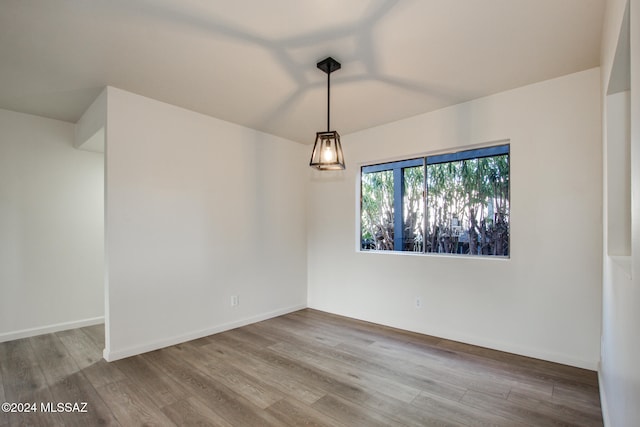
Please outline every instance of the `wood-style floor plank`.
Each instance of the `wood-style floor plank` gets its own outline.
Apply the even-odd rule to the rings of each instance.
[[[461,402],[468,406],[478,409],[483,412],[488,412],[493,413],[507,419],[511,422],[517,422],[525,424],[534,422],[543,426],[551,426],[558,425],[578,427],[581,425],[577,419],[573,422],[568,422],[557,417],[544,412],[540,407],[535,407],[531,405],[523,405],[517,402],[510,400],[504,400],[497,397],[470,390],[466,393]]]
[[[540,379],[545,380],[563,380],[563,379],[597,387],[598,383],[597,376],[595,372],[560,364],[547,362],[542,360],[525,357],[486,348],[474,346],[458,342],[446,340],[442,340],[438,347],[445,348],[459,354],[463,354],[470,359],[477,360],[491,360],[503,363],[508,366],[510,371],[521,371]]]
[[[584,427],[601,425],[601,415],[599,411],[590,410],[583,406],[579,406],[569,405],[550,399],[546,396],[535,395],[534,393],[524,393],[517,391],[512,391],[509,396],[508,400],[528,409],[539,412],[552,417],[560,422],[564,422],[568,424],[573,423]]]
[[[368,426],[373,427],[377,426],[381,427],[398,426],[402,426],[401,423],[369,407],[362,407],[338,396],[330,395],[326,395],[313,404],[312,407],[341,423],[351,426]]]
[[[69,353],[64,345],[55,334],[46,334],[30,338],[29,339],[39,364],[49,385],[53,385],[69,376],[79,372],[80,369]]]
[[[100,353],[100,347],[82,329],[73,329],[60,332],[54,334],[64,346],[64,350],[70,355],[78,368],[84,369],[103,359]]]
[[[259,378],[248,374],[241,370],[223,361],[221,362],[202,364],[207,355],[197,346],[193,346],[187,343],[167,349],[168,352],[190,364],[201,372],[219,382],[243,397],[259,408],[264,409],[276,402],[284,398],[285,394],[280,392]]]
[[[460,399],[467,388],[457,386],[449,382],[440,381],[432,375],[419,376],[417,371],[418,365],[409,363],[407,358],[395,353],[385,356],[370,350],[373,343],[363,346],[356,346],[343,343],[335,347],[326,346],[318,343],[313,340],[305,340],[300,336],[295,336],[289,331],[280,327],[276,333],[282,334],[280,343],[270,348],[285,354],[289,352],[291,357],[302,360],[307,359],[310,363],[314,363],[314,358],[327,361],[327,369],[341,372],[352,377],[352,381],[366,387],[365,383],[373,384],[376,390],[382,390],[396,398],[410,402],[422,390],[431,390],[437,394],[444,394],[453,399]],[[444,373],[436,372],[443,378],[450,379]]]
[[[135,356],[113,362],[109,365],[113,365],[129,379],[149,394],[151,398],[161,406],[172,404],[184,398],[178,385],[173,379],[165,375],[163,371],[147,361],[141,356]]]
[[[94,338],[96,335],[88,330],[96,330],[95,325],[89,328],[75,329],[57,333],[55,334],[64,345],[67,351],[71,356],[78,367],[92,384],[96,388],[100,387],[106,384],[123,380],[127,377],[119,370],[115,364],[111,364],[105,361],[102,357],[102,345],[97,344]]]
[[[294,350],[305,352],[312,352],[329,362],[328,369],[334,369],[342,367],[344,372],[356,380],[369,377],[374,384],[378,378],[376,389],[383,389],[395,398],[410,402],[421,390],[430,390],[438,394],[444,394],[453,399],[460,399],[467,388],[457,386],[451,382],[440,381],[433,376],[420,375],[417,368],[422,366],[411,363],[407,360],[395,354],[391,356],[385,356],[369,350],[371,345],[364,347],[355,347],[348,344],[341,344],[335,347],[328,347],[300,341],[286,341],[271,348],[283,350],[283,347],[288,346],[290,352]],[[388,388],[389,382],[395,383]]]
[[[193,396],[209,406],[215,412],[229,422],[237,425],[258,426],[278,425],[275,419],[267,413],[254,406],[247,400],[224,385],[217,382],[212,378],[193,368],[168,351],[156,351],[144,355],[145,359],[154,364],[166,374],[174,379],[184,394]]]
[[[54,384],[50,384],[49,388],[54,403],[75,404],[82,405],[86,402],[86,412],[74,413],[76,412],[69,413],[65,412],[60,414],[63,419],[62,425],[67,426],[76,426],[80,427],[93,425],[108,426],[120,426],[113,415],[112,409],[106,405],[92,385],[84,376],[82,372],[78,372],[61,379]]]
[[[112,425],[117,426],[157,425],[166,426],[200,425],[205,426],[438,426],[603,426],[597,377],[593,372],[364,322],[314,310],[306,309],[201,339],[110,363],[103,361],[104,328],[99,325],[0,344],[0,400],[12,402],[87,402],[88,413],[64,413],[0,414],[0,427],[31,425],[40,426]]]
[[[358,389],[366,392],[378,390],[389,396],[405,402],[410,402],[420,393],[420,389],[395,380],[387,376],[376,373],[354,364],[347,364],[332,358],[316,354],[303,348],[286,343],[280,343],[269,348],[278,354],[293,361],[303,361],[307,367],[314,367],[320,373],[348,385],[345,392],[340,393],[343,395],[352,396],[354,388],[350,385],[356,385]],[[336,392],[333,385],[325,390]]]
[[[574,382],[563,379],[554,382],[554,386],[552,396],[554,401],[567,403],[573,405],[584,407],[600,407],[600,400],[597,385],[587,384],[579,382]]]
[[[3,380],[6,402],[15,403],[35,403],[38,410],[41,402],[52,402],[53,398],[45,377],[37,360],[29,339],[21,339],[0,344],[0,367],[3,372]],[[4,421],[11,425],[48,426],[50,422],[62,424],[63,422],[59,414],[45,414],[37,412],[24,413],[10,412]]]
[[[100,353],[102,353],[102,350],[105,346],[105,329],[103,323],[98,325],[94,325],[82,328],[81,329],[85,334],[91,338],[91,339],[96,345],[100,349]]]
[[[481,410],[461,402],[454,401],[427,393],[423,393],[414,400],[413,405],[418,408],[434,417],[438,417],[456,425],[465,426],[487,426],[518,427],[531,425],[506,417],[495,414],[491,411]]]
[[[191,397],[163,407],[163,411],[172,422],[178,426],[193,426],[230,427],[235,426],[210,409],[210,407],[196,398]]]
[[[112,410],[115,417],[122,426],[153,425],[161,426],[168,425],[172,423],[144,390],[139,388],[129,380],[109,383],[99,388],[98,393],[104,401]]]
[[[18,340],[0,343],[0,368],[2,369],[5,398],[7,402],[18,402],[23,401],[32,395],[36,391],[46,387],[46,380],[27,338]]]
[[[7,402],[7,400],[5,396],[4,386],[4,382],[2,372],[3,369],[2,364],[2,358],[0,355],[0,404],[6,402]],[[0,411],[0,426],[3,426],[8,425],[8,416],[6,412],[2,411]]]
[[[313,403],[326,394],[326,392],[297,375],[293,375],[286,370],[286,367],[276,366],[258,356],[234,347],[233,342],[226,342],[219,335],[216,340],[202,347],[210,359],[214,361],[221,358],[227,363],[256,378],[268,379],[270,385],[286,395],[291,395],[308,404]]]
[[[58,414],[64,419],[64,425],[75,426],[83,426],[95,424],[106,425],[118,425],[110,410],[104,403],[72,357],[65,346],[56,334],[46,334],[29,339],[36,357],[45,377],[53,400],[52,403],[87,404],[87,412],[69,413],[63,412]]]
[[[282,423],[282,425],[293,426],[326,427],[348,427],[347,425],[339,422],[335,419],[320,412],[314,408],[291,397],[280,400],[266,409],[270,413]]]

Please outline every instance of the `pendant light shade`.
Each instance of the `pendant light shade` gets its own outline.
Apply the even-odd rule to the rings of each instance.
[[[320,170],[341,170],[345,169],[344,158],[340,141],[340,137],[337,131],[329,131],[327,132],[317,132],[316,139],[310,162],[310,166],[314,167]]]
[[[341,170],[345,169],[345,165],[343,153],[338,132],[330,130],[330,73],[341,68],[341,64],[329,56],[328,58],[318,63],[316,66],[327,74],[327,132],[316,132],[316,138],[310,161],[310,166],[320,170]]]

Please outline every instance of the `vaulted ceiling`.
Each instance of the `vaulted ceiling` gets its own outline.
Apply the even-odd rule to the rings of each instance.
[[[178,0],[1,0],[0,5],[0,107],[75,123],[106,84],[302,143],[313,143],[316,132],[326,129],[326,74],[316,68],[317,62],[330,55],[342,63],[342,69],[331,75],[331,127],[345,134],[513,88],[598,66],[605,0]]]

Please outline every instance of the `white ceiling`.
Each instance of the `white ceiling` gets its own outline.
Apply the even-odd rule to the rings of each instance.
[[[326,130],[326,74],[316,68],[317,62],[330,55],[342,63],[342,69],[331,74],[331,127],[344,134],[528,84],[598,66],[605,0],[118,0],[0,0],[0,107],[75,123],[106,84],[299,142],[312,144],[316,132]]]

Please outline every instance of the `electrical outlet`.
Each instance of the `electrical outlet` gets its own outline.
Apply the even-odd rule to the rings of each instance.
[[[422,306],[421,296],[420,298],[419,296],[415,298],[415,307],[417,308],[421,308]]]
[[[235,295],[234,295],[232,296],[231,297],[231,306],[238,306],[239,304],[239,296]]]

